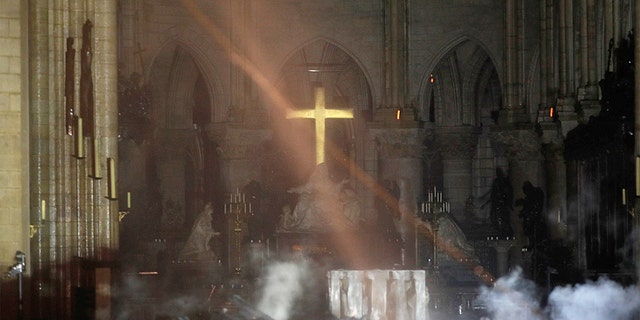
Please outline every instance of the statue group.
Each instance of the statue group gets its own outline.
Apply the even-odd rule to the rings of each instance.
[[[325,163],[321,163],[316,168],[306,184],[290,189],[288,192],[298,194],[298,200],[292,211],[290,207],[284,207],[281,226],[282,231],[311,232],[323,232],[341,230],[362,225],[365,221],[361,211],[360,202],[355,191],[348,186],[348,180],[334,182],[329,175],[328,168]]]

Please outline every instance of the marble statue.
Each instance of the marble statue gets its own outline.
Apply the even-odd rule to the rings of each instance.
[[[456,260],[462,259],[469,260],[479,260],[475,252],[475,248],[470,244],[462,230],[452,217],[450,213],[446,213],[439,216],[437,224],[438,226],[438,251],[445,253],[445,255]],[[433,226],[427,222],[426,227],[433,231]],[[440,258],[445,258],[441,254]]]
[[[285,207],[281,224],[281,229],[287,231],[300,231],[304,232],[333,231],[337,229],[355,227],[361,225],[364,221],[359,200],[355,191],[347,185],[347,179],[337,182],[331,181],[326,163],[321,163],[316,168],[306,184],[290,189],[290,193],[296,193],[300,196],[292,212],[290,207]]]
[[[215,260],[215,255],[211,249],[209,243],[212,237],[220,235],[220,232],[215,232],[212,226],[212,221],[213,207],[211,203],[207,203],[204,208],[195,221],[190,235],[178,256],[182,260],[195,260],[199,261],[210,260]]]

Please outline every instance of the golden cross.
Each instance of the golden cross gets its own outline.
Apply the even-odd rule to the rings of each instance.
[[[315,118],[316,150],[316,164],[324,163],[325,129],[325,119],[330,118],[345,118],[343,119],[353,118],[353,109],[325,109],[325,91],[324,87],[316,87],[314,91],[315,95],[315,109],[308,109],[289,111],[286,117],[287,119],[296,118]]]

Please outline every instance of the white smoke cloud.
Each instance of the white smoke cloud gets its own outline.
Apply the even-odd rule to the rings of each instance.
[[[510,274],[499,279],[493,288],[482,288],[478,301],[486,306],[491,320],[523,319],[544,320],[618,320],[633,319],[640,310],[640,291],[637,286],[624,287],[613,281],[602,277],[597,281],[571,286],[555,287],[549,296],[547,307],[542,309],[540,305],[540,299],[536,292],[536,288],[533,282],[522,277],[522,270],[518,268]]]
[[[625,288],[613,281],[601,277],[597,282],[589,282],[584,284],[573,286],[558,287],[553,290],[549,297],[549,306],[552,320],[570,320],[574,319],[587,320],[614,320],[631,319],[633,315],[639,311],[640,303],[640,292],[636,286]]]
[[[517,267],[512,273],[497,280],[493,288],[482,287],[479,298],[477,299],[486,306],[492,320],[521,319],[533,320],[544,319],[536,293],[536,288],[533,282],[522,277],[522,270]]]
[[[305,263],[283,262],[275,262],[266,267],[262,290],[259,301],[256,308],[276,320],[287,320],[293,312],[294,306],[298,298],[302,296],[304,290],[303,283],[304,279],[308,278],[308,268]]]

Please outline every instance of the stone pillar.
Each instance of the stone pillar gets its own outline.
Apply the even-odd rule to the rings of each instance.
[[[510,250],[513,245],[514,241],[512,240],[489,240],[489,246],[495,249],[496,253],[496,261],[497,273],[496,277],[501,277],[507,274],[510,268],[509,263],[509,254]]]
[[[221,175],[224,179],[223,184],[227,192],[235,192],[237,188],[242,188],[252,180],[261,182],[261,159],[255,155],[263,147],[262,143],[271,139],[271,132],[263,129],[245,129],[236,124],[221,124],[212,126],[209,132],[210,139],[216,142],[219,146],[221,165]],[[283,158],[283,166],[286,163]]]
[[[544,166],[546,188],[543,186],[546,191],[546,206],[549,217],[549,225],[552,237],[566,239],[567,225],[567,166],[566,166],[563,152],[564,150],[562,142],[543,144]]]
[[[533,130],[516,129],[517,128],[498,128],[491,133],[493,143],[497,154],[506,157],[509,162],[509,170],[508,175],[514,191],[514,199],[523,198],[522,186],[525,181],[530,181],[534,186],[544,188],[545,186],[542,172],[542,157],[539,138]],[[519,263],[520,255],[516,253],[521,250],[521,247],[527,244],[523,231],[522,222],[519,216],[519,208],[515,208],[511,216],[511,223],[516,239],[512,251],[512,260],[515,265]],[[548,190],[544,190],[545,194]]]
[[[600,109],[598,98],[599,92],[597,73],[598,46],[596,36],[596,19],[595,6],[593,0],[581,0],[579,4],[579,9],[581,13],[579,22],[580,34],[579,42],[580,46],[579,51],[580,52],[579,71],[578,93],[577,97],[584,113],[582,121],[586,121],[591,115],[595,115]],[[608,1],[605,4],[605,11],[610,11],[612,2]],[[605,17],[605,30],[607,27],[607,17]],[[608,37],[605,42],[608,43]],[[606,29],[604,33],[608,33]]]
[[[406,90],[407,90],[407,24],[407,0],[394,0],[390,1],[385,1],[385,49],[386,57],[385,59],[387,68],[385,68],[386,90],[386,106],[391,107],[405,107],[407,104]]]
[[[634,34],[635,39],[634,40],[636,44],[634,49],[635,65],[636,70],[635,75],[635,85],[634,89],[636,93],[635,96],[635,121],[634,125],[635,137],[635,152],[636,160],[640,153],[640,72],[638,72],[640,65],[640,4],[636,3],[635,10],[635,15],[634,28],[636,31]],[[634,258],[637,269],[640,269],[640,240],[636,238],[634,249]],[[635,203],[636,209],[640,204],[640,198],[636,196]],[[636,165],[636,179],[640,176],[639,169]],[[638,226],[638,219],[634,219],[636,229]],[[636,195],[639,195],[640,191],[636,189]],[[636,185],[637,187],[639,183],[637,180]],[[639,274],[640,270],[635,270]]]
[[[40,1],[30,1],[28,8],[29,24],[29,74],[30,84],[29,88],[30,106],[29,115],[30,138],[30,200],[31,224],[38,225],[42,223],[40,217],[40,203],[50,191],[49,136],[49,102],[49,46],[48,25],[49,3]],[[30,265],[28,269],[32,276],[32,284],[31,313],[34,318],[44,318],[43,310],[51,294],[46,291],[50,286],[50,279],[44,267],[49,264],[49,242],[41,230],[31,239],[31,250]]]
[[[523,40],[523,26],[518,23],[518,21],[523,21],[524,17],[523,8],[522,4],[515,0],[507,0],[505,8],[505,81],[504,87],[504,106],[499,115],[498,123],[519,123],[528,121],[528,117],[524,103],[523,77],[524,73],[522,69]]]
[[[400,189],[399,206],[402,218],[397,227],[405,242],[406,266],[416,265],[416,250],[414,222],[416,218],[417,201],[422,193],[422,141],[424,134],[422,129],[415,127],[397,128],[375,129],[370,130],[378,145],[379,173],[378,181],[390,180],[396,182]]]
[[[100,176],[106,177],[106,157],[113,158],[117,163],[117,80],[116,1],[77,1],[46,3],[39,1],[29,1],[29,32],[30,126],[30,193],[31,223],[41,226],[31,241],[30,269],[33,273],[31,311],[33,318],[71,318],[75,301],[71,301],[69,291],[84,285],[91,286],[83,272],[75,272],[71,266],[73,256],[78,256],[93,262],[113,262],[118,245],[118,201],[106,199],[108,179],[93,179],[90,161],[94,161],[94,156],[90,151],[85,158],[72,158],[74,142],[79,140],[88,152],[95,137],[99,142],[98,156]],[[88,64],[91,68],[94,87],[93,92],[96,107],[94,136],[68,135],[64,112],[65,97],[64,82],[66,68],[65,59],[65,40],[68,36],[74,38],[75,59],[74,92],[78,93],[81,65],[81,47],[84,41],[90,42],[92,54]],[[88,18],[94,24],[90,35],[85,41],[82,35],[82,26]],[[44,222],[41,215],[43,200],[46,213]]]
[[[471,194],[473,181],[472,180],[472,163],[477,145],[479,132],[476,128],[466,127],[448,128],[438,128],[436,134],[438,148],[441,152],[443,159],[443,186],[446,199],[451,203],[451,212],[460,222],[464,217],[464,210],[466,202]]]
[[[558,63],[559,73],[559,84],[557,100],[555,104],[557,115],[567,129],[571,129],[577,125],[577,119],[575,111],[575,94],[576,90],[575,77],[575,72],[574,25],[574,12],[573,1],[569,0],[561,0],[558,5],[559,53],[559,59]]]

